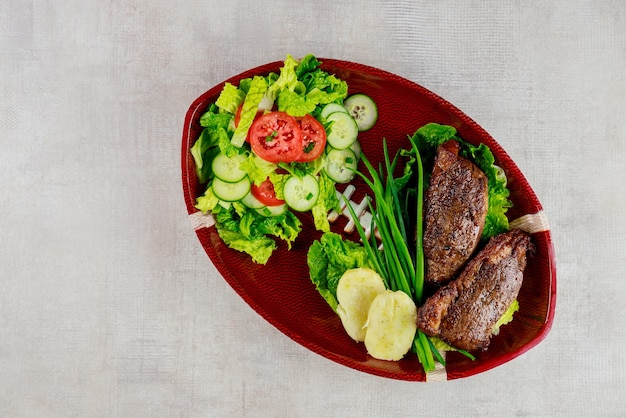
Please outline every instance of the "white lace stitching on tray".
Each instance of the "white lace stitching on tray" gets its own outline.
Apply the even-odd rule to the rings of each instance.
[[[531,234],[540,232],[549,231],[550,229],[547,218],[543,210],[541,210],[534,214],[528,214],[520,217],[510,222],[509,224],[511,228],[518,228],[527,232]]]
[[[208,213],[206,214],[201,211],[197,211],[189,215],[189,218],[195,231],[204,228],[209,228],[215,224],[215,218],[212,214]]]

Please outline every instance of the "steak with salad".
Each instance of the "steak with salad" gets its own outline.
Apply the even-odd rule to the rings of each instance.
[[[492,237],[485,247],[468,263],[458,278],[440,288],[419,308],[417,322],[418,328],[428,335],[438,337],[454,347],[469,351],[486,350],[490,342],[494,327],[498,321],[516,299],[522,284],[528,253],[534,250],[530,235],[519,229],[512,230]]]
[[[442,284],[449,281],[463,266],[469,259],[477,248],[484,227],[488,209],[488,179],[481,169],[469,160],[458,155],[460,148],[458,141],[449,140],[438,147],[429,186],[425,194],[425,224],[424,228],[425,282],[433,284]]]

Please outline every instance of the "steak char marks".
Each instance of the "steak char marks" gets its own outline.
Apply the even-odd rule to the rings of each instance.
[[[417,323],[419,328],[428,335],[438,337],[454,347],[469,351],[486,350],[490,342],[493,327],[517,297],[523,280],[523,272],[526,266],[527,253],[534,250],[529,234],[518,229],[514,230],[492,237],[485,247],[469,262],[458,278],[438,289],[419,309]]]
[[[459,145],[457,141],[451,140],[438,147],[429,186],[425,193],[424,226],[423,244],[425,259],[425,281],[430,284],[442,284],[451,280],[469,259],[476,249],[484,227],[488,206],[488,181],[486,175],[472,162],[458,155]]]

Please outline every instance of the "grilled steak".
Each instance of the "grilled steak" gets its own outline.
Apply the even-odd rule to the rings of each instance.
[[[458,156],[459,148],[458,142],[452,140],[443,144],[438,148],[430,181],[430,185],[425,194],[424,225],[423,244],[425,259],[425,279],[427,283],[441,284],[450,280],[462,267],[472,255],[477,247],[485,222],[488,206],[488,181],[485,174],[474,164],[465,158]]]
[[[417,326],[428,335],[437,336],[454,347],[470,351],[488,349],[493,327],[517,296],[523,281],[523,272],[526,266],[527,252],[534,250],[529,234],[517,229],[508,232],[493,237],[487,244],[467,265],[458,278],[438,289],[433,296],[427,299],[418,312]]]

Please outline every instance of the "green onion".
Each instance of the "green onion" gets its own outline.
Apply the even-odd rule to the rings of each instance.
[[[400,192],[393,176],[398,161],[399,152],[390,160],[386,141],[383,141],[384,163],[376,170],[363,154],[362,159],[371,179],[361,172],[357,172],[374,194],[373,202],[367,201],[372,217],[371,231],[377,226],[382,240],[382,251],[378,251],[376,239],[373,233],[368,239],[352,207],[346,199],[347,207],[355,223],[356,228],[374,268],[380,275],[388,288],[394,291],[400,290],[408,294],[420,307],[423,294],[424,270],[424,259],[422,243],[423,201],[423,168],[420,154],[415,143],[411,141],[417,162],[417,211],[415,220],[409,218],[408,210],[403,213],[400,198]],[[444,365],[444,360],[430,340],[422,331],[418,330],[414,338],[413,349],[426,373],[435,369],[435,358]],[[407,226],[413,225],[411,221],[415,221],[417,237],[413,253],[408,246],[413,237],[407,233]],[[408,196],[403,204],[408,208]]]
[[[417,203],[416,214],[417,212],[416,227],[415,260],[416,278],[413,284],[414,288],[415,296],[417,303],[421,305],[422,301],[423,291],[424,263],[423,238],[423,209],[424,177],[422,160],[416,143],[414,141],[412,137],[410,140],[413,148],[416,154],[417,170]],[[417,279],[419,276],[421,280]]]
[[[431,348],[432,353],[433,353],[439,362],[444,366],[446,366],[446,363],[442,356],[439,352],[435,347],[433,342],[429,339],[427,339],[428,342]]]
[[[278,135],[278,131],[274,130],[273,130],[271,134],[267,135],[265,139],[266,142],[270,142],[274,140]]]
[[[455,349],[460,353],[464,355],[472,360],[474,360],[477,358],[470,353],[465,350],[456,348],[458,349]]]
[[[361,238],[369,260],[372,262],[374,269],[383,279],[384,283],[387,288],[391,288],[381,262],[380,253],[377,249],[376,240],[373,233],[371,235],[371,241],[367,239],[365,232],[359,221],[355,221],[355,226]],[[343,198],[350,213],[354,220],[358,219],[354,210],[354,209],[347,198],[344,195]],[[373,217],[370,230],[373,231],[375,225]]]

